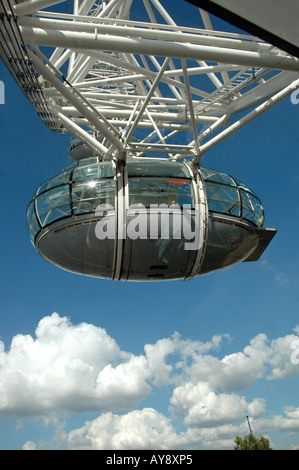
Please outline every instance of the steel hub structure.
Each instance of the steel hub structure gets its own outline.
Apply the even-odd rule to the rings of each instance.
[[[55,133],[71,133],[70,154],[75,163],[56,177],[40,186],[28,208],[27,219],[33,244],[43,257],[61,267],[82,274],[112,279],[141,280],[190,278],[243,261],[257,260],[276,231],[263,228],[263,208],[260,201],[245,185],[226,175],[201,168],[201,159],[204,154],[299,88],[299,59],[256,37],[241,33],[214,30],[208,14],[182,0],[174,2],[154,0],[76,0],[72,1],[34,0],[20,1],[0,0],[0,56],[44,123]],[[176,209],[182,218],[185,201],[189,203],[192,225],[200,218],[200,242],[196,250],[182,250],[182,243],[172,234],[168,254],[164,256],[161,223],[165,210],[174,220],[177,213],[169,209],[170,197],[175,200]],[[146,236],[129,240],[122,235],[123,228],[128,229],[132,220],[130,201],[147,209],[152,205],[165,204],[158,211],[159,228],[154,237]],[[100,242],[95,230],[104,219],[115,227],[113,242]],[[98,204],[110,202],[110,211],[97,211]]]
[[[190,157],[199,164],[202,155],[299,87],[299,59],[292,56],[252,36],[213,30],[209,14],[192,6],[192,27],[180,24],[181,11],[189,5],[184,1],[173,3],[177,6],[171,10],[170,2],[155,0],[85,0],[81,1],[31,0],[14,4],[7,0],[0,0],[1,22],[0,56],[45,123],[56,132],[70,132],[93,149],[99,156],[125,159],[127,155],[140,156],[146,153],[167,155],[174,160]],[[107,139],[100,144],[96,137],[99,132]],[[72,13],[65,13],[66,8],[72,5]],[[245,114],[239,119],[239,113],[246,110]],[[92,130],[92,135],[85,130]]]

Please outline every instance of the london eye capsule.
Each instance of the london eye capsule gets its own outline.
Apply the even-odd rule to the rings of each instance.
[[[40,185],[27,209],[27,222],[32,243],[42,257],[60,268],[83,275],[115,280],[144,281],[188,279],[228,267],[243,261],[254,261],[258,259],[277,231],[264,228],[264,212],[260,200],[246,185],[223,173],[201,168],[195,174],[189,163],[180,163],[161,158],[141,158],[129,159],[125,162],[101,161],[96,157],[85,158],[75,161],[65,168],[60,174]]]

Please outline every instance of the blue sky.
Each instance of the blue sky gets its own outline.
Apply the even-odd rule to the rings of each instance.
[[[232,449],[234,436],[248,434],[246,415],[250,416],[253,434],[267,436],[275,449],[299,448],[298,365],[292,364],[292,342],[299,339],[299,286],[298,263],[299,196],[298,129],[299,107],[287,99],[203,157],[203,166],[226,172],[247,183],[260,197],[265,207],[266,227],[277,227],[278,233],[258,263],[242,263],[232,268],[187,282],[145,283],[121,283],[82,277],[58,269],[41,259],[30,244],[25,223],[26,207],[36,187],[69,163],[66,147],[69,136],[53,135],[39,119],[30,105],[1,63],[0,78],[5,83],[5,105],[0,105],[1,150],[0,155],[2,217],[1,232],[1,286],[0,335],[6,354],[0,373],[0,449],[54,448],[157,448]]]

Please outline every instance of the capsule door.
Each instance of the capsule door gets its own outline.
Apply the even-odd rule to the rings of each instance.
[[[121,278],[124,280],[141,281],[178,279],[187,277],[192,268],[196,255],[196,250],[187,248],[195,228],[195,206],[194,183],[186,165],[162,161],[146,162],[133,162],[127,164],[127,187],[128,201],[126,225],[127,232],[124,244],[122,270]]]

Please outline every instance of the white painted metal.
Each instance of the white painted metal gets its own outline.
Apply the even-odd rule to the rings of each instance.
[[[250,0],[250,2],[247,0],[212,0],[212,2],[217,7],[221,7],[256,26],[256,28],[260,28],[265,31],[270,33],[280,39],[282,39],[299,48],[298,20],[299,8],[298,2],[295,0],[261,0]]]
[[[0,9],[3,13],[0,22],[0,55],[47,125],[57,132],[69,132],[82,140],[103,158],[125,159],[127,155],[133,156],[165,154],[175,160],[188,157],[199,165],[203,154],[299,87],[299,60],[255,37],[228,31],[214,31],[209,15],[184,1],[177,0],[176,4],[191,11],[190,22],[187,26],[180,24],[180,8],[175,9],[166,0],[77,0],[73,1],[29,0],[14,5],[8,0],[0,0]],[[94,136],[101,133],[106,139],[101,144]]]

